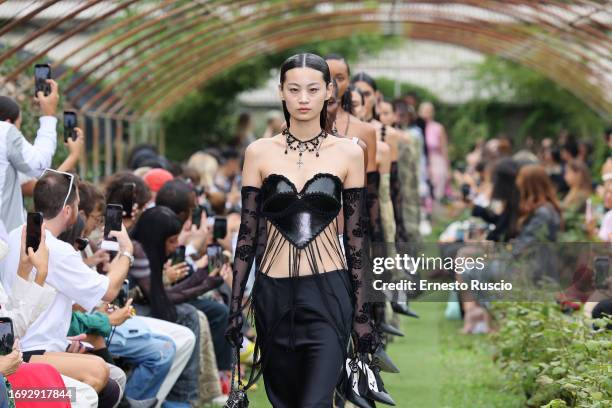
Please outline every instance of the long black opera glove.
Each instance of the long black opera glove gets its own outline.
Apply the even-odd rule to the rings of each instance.
[[[400,188],[400,184],[397,161],[393,161],[391,164],[390,173],[390,190],[393,207],[396,226],[396,234],[395,239],[396,243],[404,243],[408,242],[408,237],[403,220],[402,207],[402,200]]]
[[[367,221],[365,203],[366,190],[362,187],[343,189],[342,194],[344,216],[345,218],[344,225],[343,240],[348,268],[352,281],[355,298],[355,310],[353,324],[353,332],[356,342],[356,352],[361,353],[369,353],[374,352],[379,343],[379,338],[370,318],[370,303],[366,301],[365,278],[367,262]]]
[[[230,303],[229,323],[225,333],[226,339],[235,347],[241,347],[243,336],[241,331],[243,323],[242,302],[246,285],[254,258],[256,253],[258,230],[258,225],[261,206],[260,189],[252,186],[243,186],[241,189],[242,205],[241,214],[241,222],[239,230],[235,256],[233,266],[233,276],[232,293]]]
[[[366,173],[367,203],[367,211],[369,219],[369,226],[371,241],[380,243],[384,242],[384,237],[380,212],[379,190],[380,182],[380,173],[376,171]]]

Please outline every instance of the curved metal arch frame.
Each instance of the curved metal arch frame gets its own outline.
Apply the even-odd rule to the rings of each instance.
[[[105,95],[109,95],[110,100],[117,96],[110,94],[116,91],[118,85],[127,84],[127,80],[138,75],[140,71],[150,63],[156,63],[160,65],[164,63],[166,59],[171,59],[174,53],[179,52],[183,47],[192,48],[195,46],[193,42],[198,36],[214,34],[213,30],[218,26],[223,27],[224,23],[215,22],[212,27],[205,27],[201,30],[191,34],[177,43],[164,46],[163,48],[152,53],[140,60],[125,72],[107,84],[86,103],[82,109],[87,109]],[[215,17],[208,15],[202,17],[202,22],[213,19]],[[205,42],[206,38],[197,40],[198,44]],[[255,3],[255,1],[251,0],[246,3]],[[100,108],[96,108],[95,111],[100,111]],[[182,30],[177,33],[181,34]],[[111,72],[115,72],[114,68]]]
[[[54,28],[60,25],[64,22],[93,6],[103,1],[104,0],[88,0],[87,4],[84,4],[69,13],[60,19],[49,22],[49,23],[26,36],[22,41],[6,50],[6,52],[0,54],[0,63],[2,63],[22,49],[29,43]],[[15,75],[15,71],[8,75],[11,76]]]
[[[168,77],[171,77],[174,83],[179,83],[183,82],[184,78],[193,73],[193,69],[183,73],[183,75],[171,72],[165,75]],[[559,55],[555,52],[551,50],[547,52],[546,47],[541,47],[539,51],[542,52],[546,52],[552,58],[562,59],[563,56]],[[553,79],[557,80],[566,86],[571,88],[572,81],[565,82],[566,77],[562,76],[555,78],[553,75]],[[513,39],[522,40],[517,35],[507,37],[508,41],[513,42],[509,39]],[[139,98],[143,95],[143,91],[132,96],[135,98]],[[492,30],[489,32],[489,36],[493,37],[497,32],[496,30]],[[201,64],[199,65],[204,65],[208,63],[208,59],[201,59]],[[565,62],[570,66],[576,65],[570,60]],[[505,38],[500,34],[496,37],[500,40],[505,40]],[[116,108],[110,108],[109,111],[112,112],[117,112]],[[524,39],[533,42],[529,37],[525,36]],[[516,60],[521,61],[521,58],[514,57],[513,59]],[[466,29],[471,29],[470,25],[465,25]],[[545,71],[551,67],[547,67],[546,69],[540,69],[540,71]],[[144,83],[139,89],[145,89]],[[595,92],[598,90],[591,88],[590,91]],[[331,25],[336,24],[341,22],[332,22]],[[177,64],[179,68],[183,68],[181,64]],[[114,100],[119,102],[119,97]],[[320,23],[321,19],[317,18],[318,22]],[[162,79],[157,77],[156,76],[155,80]],[[316,27],[320,29],[324,27]],[[165,88],[172,87],[170,85]],[[568,70],[566,68],[562,67],[563,69]],[[412,24],[418,24],[417,22]],[[227,49],[227,46],[223,47]],[[573,68],[579,68],[578,66]]]
[[[419,29],[412,30],[410,38],[433,40],[439,42],[447,42],[490,54],[501,54],[513,60],[517,60],[556,80],[572,80],[572,71],[565,68],[556,75],[552,75],[547,66],[543,66],[541,61],[530,57],[524,57],[520,59],[512,52],[511,48],[513,44],[509,43],[502,53],[499,47],[499,38],[491,38],[482,32],[463,32],[464,36],[461,40],[460,30],[433,24],[429,29],[424,29],[423,23],[412,23],[413,27],[418,25]],[[136,112],[136,116],[152,110],[155,116],[161,113],[194,89],[221,71],[226,66],[222,65],[218,69],[202,71],[201,75],[178,87],[176,91],[170,93],[166,93],[164,98],[165,102],[160,107],[156,107],[160,100],[155,103],[151,103],[141,110]],[[234,55],[240,55],[233,60],[224,60],[224,63],[236,64],[249,58],[258,52],[244,53],[237,51]],[[291,41],[287,47],[296,46],[308,42],[303,40],[303,31],[296,34],[303,41]],[[362,23],[365,24],[373,24],[375,28],[373,32],[379,30],[378,23]],[[475,36],[479,39],[477,46],[473,41]],[[435,35],[436,30],[443,32],[443,35]],[[344,37],[348,27],[343,27]],[[341,34],[333,38],[341,38]],[[309,29],[316,31],[317,27]],[[277,50],[283,47],[276,46]],[[269,47],[274,44],[268,43]]]
[[[181,82],[175,79],[177,71],[180,71],[184,64],[195,61],[197,64],[189,69],[189,74],[193,73],[194,69],[208,63],[210,59],[219,57],[215,52],[226,49],[229,46],[224,37],[219,37],[210,42],[208,37],[217,35],[209,26],[202,31],[193,34],[173,47],[173,52],[181,52],[183,48],[187,48],[188,52],[169,64],[164,66],[166,59],[172,60],[173,55],[165,53],[158,53],[148,56],[143,63],[155,62],[159,61],[162,68],[155,72],[149,73],[149,78],[134,88],[130,90],[130,99],[135,99],[140,97],[147,92],[147,82],[161,80],[165,87],[165,78],[172,79],[172,83]],[[262,27],[247,27],[246,32],[234,33],[236,35],[228,40],[233,44],[244,44],[242,40],[251,38],[249,34],[250,30],[256,32]],[[116,104],[107,109],[110,113],[114,112],[123,107]],[[121,78],[122,82],[132,77],[138,72],[130,72],[129,76]],[[107,108],[110,102],[106,101],[96,111]],[[114,89],[118,81],[115,81],[106,87],[110,90]],[[206,51],[207,58],[201,58],[197,55]],[[262,13],[271,16],[267,10],[262,10]],[[116,97],[113,101],[123,101],[125,98],[118,99]],[[267,27],[275,25],[277,22],[271,22]],[[224,23],[219,23],[218,26],[224,27]],[[185,73],[181,73],[181,78],[187,75]],[[314,16],[306,16],[310,19],[314,19]],[[296,21],[288,21],[293,24]],[[138,66],[139,70],[144,66]],[[200,37],[205,34],[207,37]],[[163,78],[158,77],[163,74]],[[196,37],[197,41],[193,41]],[[157,58],[164,58],[160,60]]]
[[[49,44],[47,44],[43,50],[38,50],[38,53],[27,59],[16,67],[12,74],[8,75],[6,78],[7,81],[11,81],[15,79],[18,74],[26,69],[49,51],[59,45],[65,40],[86,29],[89,25],[103,20],[127,8],[132,4],[133,4],[139,0],[128,0],[123,3],[107,11],[101,15],[96,17],[91,21],[87,21],[80,24],[59,36],[55,40]]]
[[[437,38],[433,27],[426,29],[432,40],[458,44],[490,54],[499,54],[499,47],[490,47],[480,42],[496,39],[498,35],[507,36],[504,55],[509,54],[512,59],[536,69],[553,79],[585,101],[602,115],[608,115],[612,110],[611,101],[604,96],[610,89],[608,73],[611,63],[608,51],[612,51],[612,41],[606,32],[611,26],[591,17],[612,3],[608,0],[602,4],[587,0],[573,2],[512,0],[503,3],[490,0],[459,0],[446,4],[471,6],[508,17],[515,23],[497,24],[472,18],[471,24],[483,29],[493,25],[492,32],[459,40],[452,38]],[[69,52],[63,57],[63,61],[87,49],[99,41],[131,23],[137,25],[120,38],[108,43],[94,51],[98,56],[118,46],[123,47],[112,54],[110,70],[104,72],[107,76],[132,64],[138,65],[141,61],[136,58],[122,58],[131,53],[136,46],[145,47],[142,41],[134,41],[133,37],[149,28],[156,34],[163,32],[164,16],[150,20],[147,15],[176,3],[176,8],[186,7],[184,2],[166,0],[135,15],[114,23],[97,34],[83,46]],[[131,109],[135,115],[158,115],[190,90],[185,84],[180,84],[166,67],[143,67],[150,78],[156,78],[163,73],[167,79],[165,88],[174,88],[171,98],[164,98],[164,103],[152,104],[148,101],[142,102],[134,100],[132,92],[121,95],[112,95],[104,101],[103,109],[97,108],[96,115],[124,115]],[[72,16],[98,4],[101,0],[89,0],[59,20],[50,22],[29,35],[13,47],[0,54],[0,61],[6,60],[29,42],[58,26]],[[295,11],[298,16],[316,16],[320,20],[328,15],[311,10],[300,10],[318,2],[296,1],[265,3],[269,8],[279,8],[278,16],[287,11]],[[539,61],[532,55],[523,56],[513,54],[511,46],[522,42],[537,44],[536,52],[567,64],[569,68],[556,66],[549,61]],[[32,18],[46,8],[59,1],[51,0],[20,18],[0,28],[0,32],[7,32]],[[431,23],[459,25],[461,17],[453,19],[453,11],[437,10]],[[195,75],[199,80],[189,81],[190,86],[199,86],[221,69],[213,70],[201,63]],[[374,3],[356,3],[375,5],[362,9],[362,17],[366,18],[368,14],[384,12],[383,7],[392,8],[395,2],[382,1]],[[423,26],[424,22],[414,21],[400,21],[397,15],[390,15],[372,22],[379,25],[386,23]],[[226,67],[244,60],[239,57],[240,52],[228,51],[222,65]],[[221,0],[198,4],[231,8],[233,1]],[[277,48],[289,43],[280,34],[268,40],[275,43]],[[152,80],[141,82],[138,90],[154,89],[158,85]],[[412,2],[409,6],[421,4],[440,5],[446,3],[432,0]],[[67,38],[80,32],[85,27],[79,26],[60,37]],[[86,78],[93,77],[96,69],[90,68],[81,76],[80,83]],[[312,29],[303,28],[306,33],[322,28],[320,22],[314,20]],[[448,30],[446,34],[459,37],[463,36],[462,30]],[[27,66],[22,64],[9,75],[12,79]],[[237,14],[228,22],[234,24],[245,15]],[[555,48],[566,44],[571,47],[569,53]],[[580,12],[581,5],[594,8],[586,14]],[[415,30],[407,37],[414,38],[425,37]],[[85,62],[79,65],[79,69],[90,63],[94,58],[85,58]],[[119,7],[127,8],[132,0],[124,0]],[[341,7],[334,10],[332,14],[341,14],[345,10]],[[348,2],[332,1],[334,7]],[[55,40],[45,51],[53,48],[59,41]],[[354,28],[363,23],[355,18]],[[102,20],[115,13],[107,13],[98,20]],[[559,24],[553,24],[550,17],[556,18]],[[256,6],[252,11],[256,14],[260,9]],[[252,22],[256,27],[260,21],[256,19]],[[232,35],[241,36],[239,29]],[[527,7],[524,14],[520,7]],[[537,30],[533,30],[533,24],[537,24]],[[345,27],[352,26],[346,21]],[[70,86],[76,87],[73,81]]]
[[[557,79],[563,83],[564,79],[565,78],[561,77]],[[581,92],[582,95],[587,97],[588,98],[589,98],[588,93],[583,93]],[[557,53],[550,53],[551,56],[554,56],[563,57],[559,55],[554,55]],[[576,66],[572,67],[576,69],[580,69],[582,67]],[[114,98],[112,102],[114,102],[118,100],[120,98]],[[116,111],[116,108],[111,108],[110,111]],[[521,59],[519,58],[515,58],[515,60],[521,61]],[[543,47],[542,50],[546,51],[546,47]],[[532,41],[536,41],[533,38]],[[572,89],[572,86],[568,88]],[[596,88],[593,90],[596,91]],[[544,44],[545,46],[548,44]],[[153,75],[151,75],[152,79]],[[317,17],[319,17],[318,14]],[[590,104],[593,105],[593,103]],[[597,109],[600,110],[602,109]]]
[[[153,31],[144,34],[125,45],[118,51],[113,53],[97,64],[83,72],[81,77],[71,82],[66,91],[68,93],[89,78],[94,77],[73,97],[77,99],[92,90],[104,80],[104,76],[112,73],[120,69],[126,65],[133,59],[138,57],[147,50],[147,43],[164,39],[166,37],[170,38],[167,32],[161,39],[156,36],[163,33],[167,28],[166,24],[158,26],[160,22],[168,23],[168,19],[171,15],[178,14],[177,23],[185,25],[171,32],[173,33],[191,28],[192,23],[185,23],[189,20],[189,16],[181,16],[182,13],[190,11],[193,7],[193,3],[185,7],[173,10],[170,16],[166,15],[147,22],[116,39],[108,48],[110,51],[112,45],[119,44],[132,36],[140,34],[149,27],[155,27]],[[109,64],[118,57],[125,54],[130,49],[130,54],[121,61],[113,65]],[[87,58],[96,58],[103,54],[106,50],[102,49],[90,55]],[[85,61],[75,68],[76,71],[86,65]],[[144,45],[141,49],[134,50],[136,45]],[[107,66],[106,72],[98,71],[105,66]]]

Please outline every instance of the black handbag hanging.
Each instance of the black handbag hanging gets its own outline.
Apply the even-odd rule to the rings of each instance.
[[[246,392],[243,387],[241,383],[240,372],[240,347],[234,347],[235,353],[233,353],[233,358],[231,384],[231,390],[227,401],[224,408],[248,408],[249,402]],[[236,375],[236,370],[238,373],[238,379],[237,384],[235,379]]]

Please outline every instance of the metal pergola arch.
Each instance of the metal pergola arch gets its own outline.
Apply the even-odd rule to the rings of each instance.
[[[378,33],[391,31],[404,37],[449,43],[473,49],[483,53],[501,55],[528,66],[552,79],[581,99],[602,116],[612,116],[612,0],[546,1],[511,0],[507,1],[475,0],[445,1],[366,1],[362,2],[297,0],[278,1],[178,0],[119,0],[115,1],[87,0],[69,12],[64,18],[50,21],[0,53],[0,62],[4,62],[32,41],[44,34],[48,36],[69,19],[103,2],[109,9],[91,19],[104,26],[80,46],[67,50],[55,63],[66,63],[72,59],[80,59],[69,70],[79,74],[71,78],[66,89],[75,102],[93,93],[79,110],[86,117],[118,120],[117,130],[123,127],[123,120],[142,123],[144,129],[189,93],[225,69],[262,52],[278,51],[319,39],[331,39],[345,37],[356,31]],[[85,22],[62,31],[30,58],[15,66],[5,77],[6,82],[13,80],[28,67],[67,38],[83,33],[89,27]],[[48,8],[62,5],[60,0],[37,1],[34,9],[0,27],[0,35],[26,24]],[[126,9],[133,13],[121,20],[116,17]],[[106,156],[112,153],[105,139]],[[99,135],[94,134],[94,145],[98,144]]]

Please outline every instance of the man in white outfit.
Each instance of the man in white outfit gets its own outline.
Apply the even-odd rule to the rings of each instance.
[[[0,96],[0,218],[4,223],[8,232],[25,222],[25,216],[20,182],[18,173],[33,177],[39,177],[45,168],[50,167],[57,143],[57,134],[56,130],[57,122],[56,114],[59,97],[57,84],[52,80],[46,80],[50,85],[51,91],[48,97],[39,91],[36,98],[39,104],[41,115],[39,119],[40,126],[33,145],[20,133],[21,116],[19,107],[15,101],[5,96]]]

